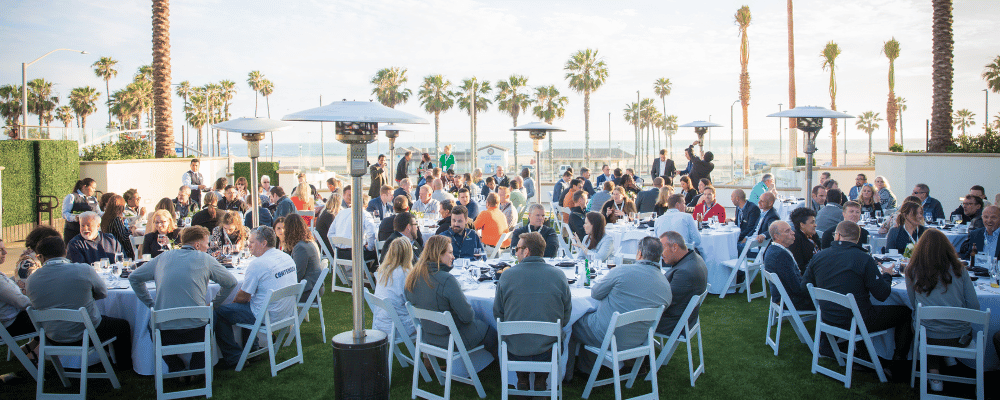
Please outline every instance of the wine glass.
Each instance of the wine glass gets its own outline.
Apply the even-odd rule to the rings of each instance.
[[[160,245],[161,249],[167,249],[167,248],[169,244],[169,240],[165,234],[161,233],[160,233],[157,238],[157,243]]]
[[[120,251],[115,253],[115,264],[121,265],[124,261],[124,253]]]
[[[222,251],[223,255],[230,255],[232,252],[232,246],[228,244],[222,246]]]

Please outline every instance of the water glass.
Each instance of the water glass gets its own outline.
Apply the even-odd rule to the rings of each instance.
[[[169,244],[169,240],[165,234],[160,233],[157,238],[157,243],[159,244],[161,249],[165,249],[167,248]]]
[[[115,264],[122,264],[124,260],[124,253],[120,251],[115,254]]]
[[[232,252],[232,246],[227,244],[222,246],[222,254],[225,255],[230,255]]]
[[[101,258],[100,260],[102,269],[107,270],[110,268],[110,260],[107,258]]]
[[[933,217],[933,213],[931,212],[925,212],[924,214],[924,218],[925,222],[929,222],[934,220]]]

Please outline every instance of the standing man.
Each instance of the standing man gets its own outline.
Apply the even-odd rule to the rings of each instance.
[[[861,193],[861,189],[865,186],[875,187],[867,182],[867,178],[865,174],[862,173],[857,175],[855,181],[855,185],[851,187],[848,196],[848,200],[857,200]]]
[[[389,182],[386,169],[386,158],[384,154],[378,156],[378,161],[370,166],[370,173],[371,179],[370,188],[368,193],[369,197],[373,199],[379,196],[379,192],[382,187],[388,185]]]
[[[583,182],[583,190],[587,192],[590,197],[594,196],[595,190],[594,186],[590,180],[591,174],[590,169],[586,167],[581,167],[581,174],[580,178]]]
[[[657,328],[658,333],[668,335],[672,333],[681,316],[687,307],[692,297],[705,293],[707,286],[707,267],[702,257],[698,254],[688,249],[682,236],[676,232],[670,231],[661,234],[659,239],[663,249],[661,256],[664,264],[671,266],[665,276],[670,286],[671,300],[668,306],[664,311]],[[691,320],[697,320],[697,311],[691,315]]]
[[[520,174],[523,180],[523,186],[525,189],[525,195],[526,201],[531,201],[535,194],[535,184],[533,180],[530,176],[530,172],[528,168],[524,167]]]
[[[676,168],[673,160],[667,158],[667,149],[661,149],[658,158],[654,159],[651,172],[651,179],[655,180],[656,178],[660,177],[664,178],[664,181],[671,179],[676,171]]]
[[[731,199],[736,209],[735,221],[738,225],[740,229],[740,234],[737,243],[742,242],[745,237],[756,227],[757,221],[760,216],[760,210],[757,205],[746,200],[745,192],[741,189],[735,189],[731,195]]]
[[[190,163],[190,168],[182,177],[182,184],[190,188],[191,198],[192,200],[200,205],[202,201],[201,193],[210,189],[208,186],[204,185],[204,178],[200,170],[200,160],[197,158],[193,158]]]
[[[400,160],[396,167],[395,176],[395,181],[399,184],[403,179],[407,179],[407,168],[408,164],[412,157],[412,152],[407,150],[404,156]]]
[[[665,179],[661,177],[655,177],[653,180],[653,187],[647,190],[642,191],[637,195],[635,200],[637,212],[642,213],[653,212],[658,198],[660,189],[664,186]]]
[[[504,173],[504,168],[500,165],[496,166],[496,171],[494,177],[495,182],[497,186],[509,187],[509,179]]]

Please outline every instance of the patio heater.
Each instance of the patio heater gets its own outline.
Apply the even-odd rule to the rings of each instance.
[[[703,152],[703,147],[704,137],[710,127],[722,127],[723,125],[718,124],[706,121],[699,120],[677,126],[680,127],[694,127],[699,140],[699,150]]]
[[[533,149],[535,153],[536,176],[535,180],[538,203],[541,203],[541,194],[540,185],[541,179],[540,148],[540,141],[545,139],[547,132],[565,131],[564,129],[541,122],[534,122],[515,127],[510,129],[512,131],[528,131],[529,135],[533,141]]]
[[[363,326],[363,268],[368,268],[364,264],[361,196],[362,178],[366,173],[367,145],[376,140],[380,123],[428,123],[425,119],[371,102],[345,100],[327,105],[286,115],[281,120],[293,121],[336,122],[336,140],[349,146],[349,171],[352,177],[352,291],[353,331],[340,333],[332,338],[335,399],[366,399],[371,398],[388,399],[389,384],[388,373],[390,366],[387,362],[390,344],[385,333],[377,330],[365,330]]]
[[[285,122],[263,118],[257,118],[243,117],[219,123],[212,126],[217,129],[229,132],[238,132],[247,143],[248,155],[251,159],[250,184],[250,197],[252,213],[252,227],[257,227],[259,223],[259,215],[258,172],[258,158],[260,154],[260,142],[264,137],[264,133],[284,130],[290,128],[291,124]]]
[[[848,114],[816,106],[800,106],[773,114],[767,115],[767,117],[792,118],[797,118],[797,129],[801,130],[806,133],[805,154],[806,152],[806,184],[804,198],[809,199],[812,184],[813,155],[816,150],[816,140],[818,133],[823,128],[823,120],[826,118],[855,118]]]
[[[390,143],[389,158],[389,173],[390,179],[394,180],[395,174],[394,168],[396,163],[394,150],[395,146],[394,145],[395,141],[399,136],[399,132],[408,130],[402,128],[401,126],[393,124],[378,126],[378,130],[384,132]]]

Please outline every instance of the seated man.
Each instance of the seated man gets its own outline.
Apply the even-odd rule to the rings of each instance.
[[[513,232],[511,243],[511,251],[516,256],[517,251],[516,247],[522,234],[534,232],[539,233],[545,242],[545,247],[543,257],[548,258],[556,257],[559,247],[558,240],[558,235],[553,228],[544,225],[545,219],[545,209],[541,204],[535,203],[528,207],[528,214],[529,222]]]
[[[676,232],[682,236],[685,243],[690,244],[700,253],[704,254],[701,244],[701,235],[694,220],[687,214],[684,211],[686,207],[684,201],[684,195],[676,194],[670,196],[667,201],[668,210],[654,221],[654,231],[657,238],[669,231]]]
[[[849,201],[844,205],[843,212],[843,220],[858,223],[861,217],[861,204],[855,201]],[[823,249],[828,248],[832,244],[835,233],[835,229],[830,229],[832,230],[825,231],[821,239],[821,248]],[[860,235],[858,243],[863,245],[869,243],[869,232],[865,229],[861,228],[860,231]]]
[[[293,201],[285,194],[284,189],[279,186],[272,186],[269,192],[270,205],[274,207],[275,211],[272,216],[275,219],[285,217],[296,212],[296,207]],[[344,195],[345,202],[350,203],[350,198],[347,190],[349,187],[345,189]]]
[[[410,178],[405,178],[399,181],[400,187],[396,189],[392,194],[393,199],[394,198],[402,195],[406,197],[412,202],[412,196],[411,192],[412,186]]]
[[[403,211],[395,215],[393,219],[393,231],[391,235],[386,238],[384,246],[381,249],[379,262],[381,263],[389,249],[390,244],[395,240],[401,237],[405,237],[411,242],[413,249],[413,261],[415,264],[422,251],[423,243],[419,225],[415,217],[409,212]]]
[[[734,220],[740,228],[740,234],[737,241],[739,244],[756,226],[757,220],[760,216],[760,210],[755,203],[749,202],[746,198],[745,192],[741,189],[735,189],[731,196],[731,200],[736,210]]]
[[[255,258],[247,268],[245,279],[233,302],[217,307],[214,314],[214,328],[221,359],[217,367],[224,369],[230,369],[236,366],[245,347],[235,339],[233,328],[236,323],[253,324],[263,312],[269,312],[272,320],[287,318],[296,306],[294,299],[286,298],[268,306],[265,302],[268,293],[296,284],[296,265],[291,256],[275,248],[277,238],[271,227],[262,226],[253,230],[249,239],[249,250]],[[249,339],[256,341],[256,336]]]
[[[602,208],[612,197],[611,193],[613,190],[615,185],[612,180],[605,180],[601,185],[601,190],[596,192],[592,197],[588,211],[600,212]],[[602,178],[604,175],[601,175]]]
[[[431,182],[432,192],[432,199],[442,203],[445,200],[454,200],[454,196],[443,189],[443,184],[440,178],[436,178]]]
[[[472,220],[475,220],[478,216],[479,212],[479,206],[476,202],[471,200],[471,193],[469,189],[464,187],[458,190],[458,201],[457,205],[461,205],[466,208],[468,217]]]
[[[760,196],[758,204],[760,217],[758,219],[755,228],[746,235],[743,240],[737,243],[738,251],[741,253],[744,247],[751,239],[760,242],[771,238],[768,228],[772,222],[779,220],[777,212],[773,207],[776,198],[772,193],[768,192]],[[754,257],[757,254],[753,253]]]
[[[827,203],[827,188],[821,185],[816,185],[818,186],[813,187],[811,194],[810,205],[811,208],[818,213]]]
[[[816,219],[817,230],[825,232],[829,230],[834,230],[839,222],[843,221],[842,194],[839,189],[832,189],[827,192],[827,203],[817,212]]]
[[[857,174],[855,181],[855,185],[850,188],[848,195],[848,200],[857,200],[861,194],[861,190],[864,186],[868,186],[873,187],[873,185],[867,182],[867,178],[865,174]]]
[[[547,243],[538,232],[523,233],[514,251],[519,262],[504,273],[497,285],[493,312],[493,316],[503,322],[512,321],[533,321],[554,323],[558,320],[564,327],[569,320],[572,310],[572,298],[565,274],[557,268],[546,263],[542,258]],[[526,335],[515,335],[505,339],[508,345],[509,359],[516,361],[547,361],[551,359],[551,347],[555,342],[555,338]],[[517,372],[517,388],[525,391],[529,386],[529,372]],[[535,390],[544,390],[547,374],[535,373]]]
[[[201,209],[197,202],[191,199],[191,188],[183,184],[178,191],[178,195],[173,201],[174,207],[178,217],[178,225],[181,226],[184,218],[191,217]]]
[[[656,201],[659,195],[659,190],[664,184],[664,179],[661,177],[657,177],[653,179],[653,187],[647,190],[642,191],[637,195],[635,201],[638,214],[639,213],[653,212]]]
[[[694,207],[693,218],[697,220],[700,214],[702,221],[708,221],[714,218],[715,219],[720,222],[725,222],[726,218],[725,208],[716,202],[716,191],[714,187],[708,186],[702,190],[702,201]]]
[[[432,191],[429,185],[424,185],[420,187],[418,199],[413,204],[412,211],[426,213],[437,213],[439,209],[439,202],[432,198]]]
[[[85,212],[79,215],[80,234],[70,240],[66,248],[67,256],[71,262],[78,263],[91,264],[105,257],[115,263],[115,254],[122,251],[121,244],[109,233],[104,233],[99,230],[101,218],[96,212]]]
[[[510,246],[510,241],[509,237],[504,243],[499,243],[500,237],[509,231],[506,218],[498,208],[498,197],[496,193],[490,193],[486,200],[487,207],[485,211],[481,212],[475,220],[474,227],[482,232],[482,237],[483,243],[491,246],[504,248]]]
[[[403,195],[398,195],[392,199],[393,214],[389,214],[379,222],[377,237],[379,241],[385,241],[393,233],[393,221],[396,214],[409,211],[409,202],[407,197]]]
[[[953,220],[955,216],[959,216],[961,219],[959,223],[964,224],[969,224],[969,229],[977,229],[983,227],[982,214],[984,206],[983,198],[969,194],[963,198],[962,204],[949,215]]]
[[[572,232],[582,242],[586,234],[584,227],[587,212],[585,210],[587,199],[587,193],[582,190],[578,190],[573,193],[569,217],[569,225]]]
[[[107,297],[107,289],[104,279],[98,275],[91,265],[73,262],[65,258],[67,248],[60,237],[49,237],[40,241],[35,249],[38,260],[44,265],[29,276],[26,283],[26,294],[30,300],[33,308],[37,310],[60,309],[75,310],[85,307],[100,340],[105,341],[117,336],[113,343],[118,369],[131,370],[132,336],[130,326],[126,320],[101,315],[94,301]],[[48,339],[55,345],[80,345],[85,331],[84,324],[60,322],[48,322],[41,325]]]
[[[644,237],[639,244],[635,264],[622,265],[610,270],[604,278],[592,284],[591,297],[600,302],[596,311],[583,316],[573,326],[571,342],[597,347],[601,346],[614,312],[623,313],[646,308],[666,307],[671,304],[672,296],[670,284],[660,270],[660,262],[663,250],[659,239],[652,237]],[[617,346],[621,349],[632,348],[644,342],[647,337],[649,326],[633,324],[616,330]],[[588,373],[594,362],[594,354],[582,350],[580,367]],[[575,348],[575,344],[571,343],[569,348]]]
[[[765,250],[764,259],[765,271],[777,274],[782,285],[789,296],[789,300],[798,311],[809,310],[814,310],[814,305],[808,292],[801,283],[802,279],[798,265],[789,248],[795,241],[795,233],[787,222],[778,220],[772,223],[769,228],[773,243]],[[780,296],[773,283],[770,283],[771,299],[776,305],[781,300]]]
[[[371,199],[367,204],[366,211],[372,214],[373,217],[379,220],[385,219],[389,215],[392,210],[392,201],[393,199],[392,194],[393,188],[387,185],[383,185],[379,191],[379,196]]]
[[[929,196],[929,186],[920,182],[913,189],[912,195],[918,197],[921,201],[921,205],[925,215],[930,215],[930,220],[926,222],[934,221],[945,218],[945,217],[941,203],[936,199]]]
[[[238,283],[235,277],[213,257],[207,254],[210,234],[206,228],[198,226],[183,229],[180,236],[182,245],[180,249],[170,250],[144,264],[129,275],[129,281],[138,299],[147,307],[157,310],[186,307],[202,307],[208,305],[206,299],[209,281],[219,284],[221,288],[211,303],[216,307],[221,306]],[[163,346],[204,341],[204,327],[209,320],[190,319],[169,321],[160,325]],[[163,357],[171,373],[185,369],[184,363],[178,355]],[[204,353],[195,353],[191,355],[190,369],[199,369],[204,367]],[[148,281],[156,281],[156,296],[155,301],[151,298],[146,286]]]
[[[906,305],[872,305],[871,298],[884,302],[890,295],[893,269],[890,265],[880,267],[872,257],[857,243],[860,229],[856,223],[844,221],[837,225],[835,240],[830,248],[821,251],[813,256],[806,269],[800,289],[806,291],[806,284],[810,283],[817,287],[843,294],[853,294],[862,318],[870,333],[895,327],[895,347],[894,360],[905,360],[910,350],[910,342],[913,336],[911,310]],[[828,305],[822,311],[823,322],[842,328],[848,328],[853,315],[851,310],[837,305]],[[825,336],[823,336],[820,348],[828,354],[831,350]]]
[[[657,332],[666,335],[670,335],[687,307],[692,297],[703,294],[707,288],[707,267],[702,257],[693,251],[688,250],[683,238],[679,233],[672,231],[667,231],[659,237],[660,242],[663,247],[662,262],[672,266],[665,275],[670,286],[671,300],[668,306],[664,311],[657,328]],[[694,321],[698,315],[698,309],[691,316],[690,321]]]
[[[454,206],[454,200],[447,199],[440,202],[439,209],[439,213],[442,218],[437,222],[438,227],[436,231],[435,230],[435,235],[443,234],[442,233],[451,229],[451,211]]]
[[[490,194],[496,192],[497,186],[496,182],[493,176],[490,176],[485,179],[485,183],[482,188],[480,192],[480,196],[486,197]]]
[[[368,267],[373,271],[377,269],[376,256],[377,237],[378,227],[371,213],[364,211],[362,213],[363,252],[365,261],[372,264]],[[343,208],[335,217],[327,233],[327,237],[337,237],[341,238],[352,239],[352,233],[353,221],[351,208]],[[336,256],[341,259],[352,259],[352,250],[350,246],[344,245],[335,245]]]
[[[225,193],[225,197],[219,201],[217,206],[221,210],[228,210],[237,211],[241,214],[245,213],[246,211],[250,209],[246,202],[239,198],[237,194],[237,191],[234,185],[227,185],[224,192]]]
[[[510,179],[505,175],[503,166],[497,166],[495,172],[493,176],[495,183],[498,187],[509,187]]]
[[[775,185],[775,180],[772,174],[767,173],[762,175],[761,180],[752,188],[748,198],[749,201],[755,203],[759,203],[759,200],[762,195],[769,192],[773,194],[776,192]]]
[[[959,253],[962,258],[968,259],[971,255],[974,246],[977,254],[991,255],[995,257],[1000,258],[1000,230],[1000,208],[996,205],[992,205],[985,208],[982,213],[983,228],[973,230],[969,231],[968,239],[962,244]]]
[[[442,235],[452,239],[453,252],[454,258],[463,258],[473,260],[485,260],[485,249],[481,240],[477,233],[468,227],[468,211],[463,205],[457,205],[452,208],[450,216],[451,220],[451,229],[442,233]]]

